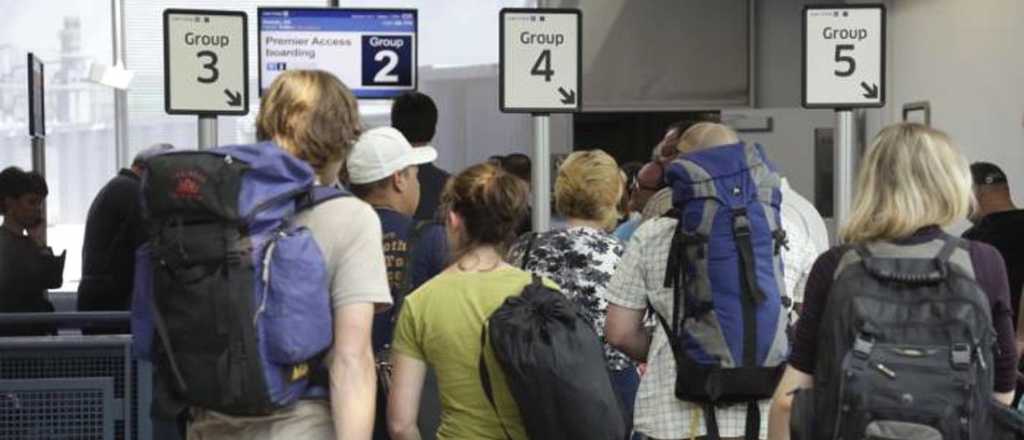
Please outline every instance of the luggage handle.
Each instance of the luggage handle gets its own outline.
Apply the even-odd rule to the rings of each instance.
[[[926,272],[899,272],[891,270],[881,263],[883,260],[873,257],[868,257],[863,259],[864,266],[870,274],[882,280],[896,282],[911,284],[934,284],[942,281],[946,279],[948,275],[948,267],[946,263],[938,259],[932,259],[934,269]]]

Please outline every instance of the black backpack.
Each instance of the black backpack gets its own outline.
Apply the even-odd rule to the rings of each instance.
[[[993,431],[1000,424],[998,406],[992,399],[994,375],[993,355],[995,340],[989,301],[974,277],[967,242],[948,236],[922,244],[906,246],[880,243],[851,247],[841,258],[820,326],[813,388],[796,391],[791,425],[792,439],[888,439],[917,440],[985,439],[998,438]]]
[[[490,316],[481,334],[481,353],[479,369],[484,392],[497,413],[493,397],[489,371],[483,355],[488,341],[504,373],[513,398],[517,404],[528,438],[535,440],[585,439],[592,440],[622,440],[626,432],[623,413],[611,385],[602,346],[596,334],[576,304],[555,289],[545,286],[539,276],[533,275],[533,281],[520,294],[509,298]],[[504,434],[511,439],[507,429]]]

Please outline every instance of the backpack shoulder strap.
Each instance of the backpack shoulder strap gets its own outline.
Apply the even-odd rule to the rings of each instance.
[[[352,196],[352,193],[347,189],[339,185],[331,185],[329,186],[317,185],[300,195],[297,201],[296,212],[300,212],[314,207],[327,201],[337,198]]]
[[[507,440],[512,440],[512,437],[506,427],[497,408],[493,393],[492,383],[491,383],[489,371],[486,365],[485,357],[488,325],[485,321],[481,331],[480,344],[481,350],[478,365],[479,374],[483,390],[486,397],[493,409],[504,434]]]
[[[536,239],[539,233],[535,232],[531,232],[527,242],[527,244],[522,257],[521,269],[526,270],[529,263],[531,259],[531,253],[535,244]]]

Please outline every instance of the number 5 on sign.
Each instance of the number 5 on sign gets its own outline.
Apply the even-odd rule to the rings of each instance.
[[[883,5],[863,5],[809,6],[803,10],[803,106],[809,108],[830,108],[879,107],[885,104],[885,9]]]

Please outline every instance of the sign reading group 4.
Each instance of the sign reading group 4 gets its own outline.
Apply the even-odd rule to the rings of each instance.
[[[163,13],[164,41],[165,111],[171,114],[226,115],[246,115],[249,107],[247,19],[244,12],[169,9]]]
[[[803,23],[804,39],[803,62],[803,106],[809,108],[833,108],[882,107],[885,102],[885,10],[883,5],[846,5],[841,7],[821,6],[810,6],[804,9]]]
[[[506,8],[500,12],[500,107],[503,112],[551,113],[579,111],[582,102],[580,57],[581,53],[581,15],[579,10],[567,9],[518,9]]]

